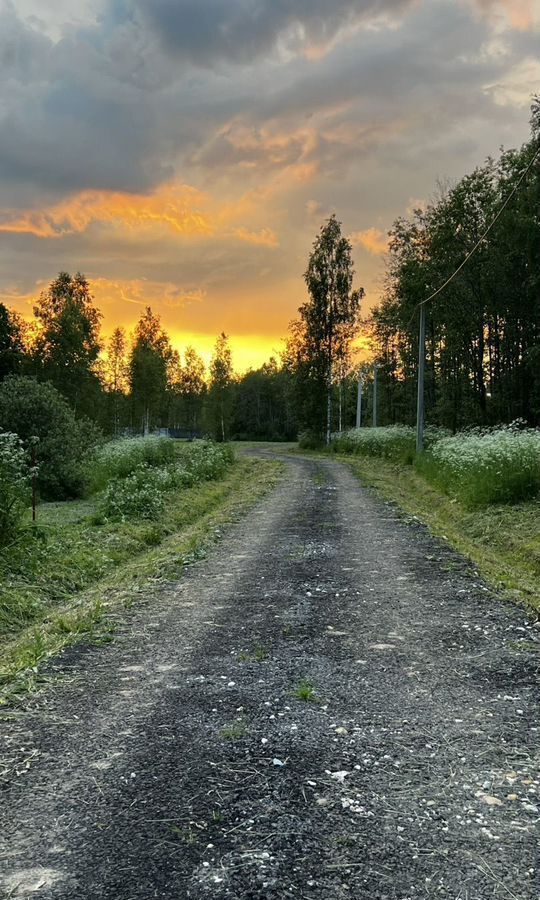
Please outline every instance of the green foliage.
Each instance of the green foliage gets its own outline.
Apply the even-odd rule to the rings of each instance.
[[[305,431],[298,434],[298,443],[300,449],[309,450],[316,450],[321,449],[324,445],[324,441],[321,435],[312,433],[313,432]]]
[[[148,306],[136,326],[135,338],[131,351],[129,362],[129,380],[133,405],[137,417],[145,434],[162,420],[166,403],[169,367],[172,356],[172,350],[168,337],[162,329],[159,316],[154,315]]]
[[[471,425],[494,425],[521,417],[531,424],[540,424],[540,368],[537,361],[540,342],[540,220],[538,216],[538,198],[540,194],[540,166],[533,166],[490,232],[458,274],[426,307],[426,412],[428,421],[446,426],[455,432]],[[418,305],[446,282],[473,249],[512,192],[538,148],[538,131],[518,150],[504,151],[445,191],[424,209],[416,210],[409,219],[399,218],[390,230],[389,259],[384,297],[372,317],[373,336],[380,368],[380,422],[414,422],[416,373],[418,356]]]
[[[292,401],[292,387],[290,375],[284,368],[280,368],[275,359],[271,359],[259,369],[249,371],[237,379],[234,389],[234,415],[232,428],[236,440],[250,440],[289,441],[296,439],[297,429],[296,416]]]
[[[126,438],[108,442],[96,448],[88,458],[86,464],[86,476],[89,489],[91,493],[104,489],[111,480],[125,478],[143,464],[149,467],[163,466],[173,462],[177,455],[178,444],[172,439],[150,435],[145,437]]]
[[[404,465],[414,463],[418,471],[431,482],[470,508],[502,503],[515,503],[533,498],[540,490],[540,430],[520,428],[520,422],[511,425],[490,429],[472,429],[452,435],[443,428],[427,427],[425,433],[425,452],[417,456],[415,450],[416,434],[411,427],[400,425],[372,428],[354,429],[334,437],[331,448],[336,453],[374,458]]]
[[[313,702],[317,700],[315,689],[310,680],[306,678],[302,678],[298,684],[295,687],[293,691],[294,696],[298,699],[307,702]]]
[[[117,475],[111,478],[103,494],[99,508],[106,521],[124,521],[130,519],[142,519],[157,520],[164,510],[168,493],[221,477],[233,460],[233,453],[229,446],[202,441],[181,445],[166,439],[146,439],[118,441],[114,453],[108,457],[114,460]],[[154,447],[147,460],[132,466],[140,451],[145,452],[148,446]],[[171,444],[175,462],[171,461]],[[122,453],[126,459],[122,465]]]
[[[354,429],[335,436],[332,441],[331,448],[335,453],[357,454],[408,463],[412,463],[415,455],[416,434],[413,428],[403,425],[394,425],[394,426]]]
[[[37,364],[36,373],[41,380],[50,381],[65,398],[76,412],[94,417],[101,393],[101,388],[96,369],[100,349],[99,328],[101,314],[95,307],[87,280],[79,273],[72,277],[66,272],[62,272],[41,295],[34,308],[34,314],[40,326],[33,353]]]
[[[16,313],[7,309],[5,305],[0,302],[0,383],[7,375],[14,374],[20,370],[24,357],[23,323]]]
[[[435,443],[432,448],[419,458],[417,465],[422,474],[447,493],[458,498],[467,508],[472,508],[501,503],[515,503],[533,498],[540,492],[540,430],[518,430],[514,425],[487,431],[473,430],[444,438]]]
[[[304,275],[310,299],[299,308],[300,318],[292,323],[285,358],[286,367],[294,376],[296,403],[300,427],[316,436],[322,436],[326,431],[326,440],[329,444],[333,418],[333,385],[343,379],[349,367],[351,342],[358,324],[360,303],[365,291],[352,289],[354,275],[351,244],[341,233],[341,225],[333,214],[322,227],[314,243]]]
[[[207,417],[211,433],[215,440],[225,442],[230,436],[230,431],[232,416],[233,392],[233,378],[232,357],[227,335],[222,332],[216,342],[213,356],[210,365],[210,383],[208,397]]]
[[[127,519],[146,519],[155,520],[159,518],[163,511],[167,494],[174,488],[174,480],[171,472],[167,469],[153,468],[145,464],[141,464],[132,471],[126,478],[112,480],[105,490],[101,505],[101,510],[106,520],[111,521],[123,521]]]
[[[0,432],[0,546],[5,545],[15,537],[20,526],[30,498],[30,473],[27,455],[20,439],[16,434]]]
[[[38,439],[37,448],[38,480],[41,496],[46,499],[64,499],[81,496],[84,488],[83,459],[87,451],[100,441],[99,431],[89,420],[82,418],[77,419],[67,402],[52,385],[41,383],[27,376],[9,376],[0,385],[0,429],[16,433],[28,449],[34,438]]]

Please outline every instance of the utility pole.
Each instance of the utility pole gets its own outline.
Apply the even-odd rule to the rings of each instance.
[[[358,375],[358,388],[357,399],[356,422],[356,427],[358,430],[361,426],[362,416],[362,401],[363,379],[363,374],[361,370]]]
[[[425,303],[421,303],[420,308],[419,339],[418,358],[418,383],[417,406],[417,423],[416,450],[419,454],[424,448],[424,393],[425,371],[425,342],[426,316]]]
[[[373,400],[372,427],[377,427],[378,413],[378,365],[374,364]]]

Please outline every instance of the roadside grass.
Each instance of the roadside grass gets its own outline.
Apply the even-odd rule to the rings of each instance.
[[[536,613],[540,612],[540,499],[535,498],[515,504],[502,503],[471,509],[427,482],[420,472],[410,465],[401,465],[380,459],[336,455],[337,459],[348,465],[363,484],[374,488],[386,499],[394,502],[407,513],[427,524],[433,533],[444,538],[457,550],[471,559],[481,574],[497,588],[506,590],[515,601],[523,604]]]
[[[315,702],[317,698],[314,686],[308,678],[302,678],[294,688],[293,691],[293,695],[299,700],[306,702]]]
[[[9,563],[10,573],[0,572],[0,681],[10,693],[25,690],[36,682],[36,667],[40,661],[68,645],[82,641],[102,641],[112,640],[112,625],[108,617],[112,611],[128,608],[139,599],[144,586],[178,578],[185,564],[203,556],[219,536],[223,527],[237,519],[276,484],[282,471],[282,464],[268,460],[243,458],[229,468],[221,480],[205,482],[169,495],[160,520],[101,524],[93,518],[94,504],[90,501],[45,504],[40,509],[40,526],[47,532],[44,542],[32,536],[14,546]],[[27,548],[32,540],[32,554]]]
[[[222,739],[231,741],[238,740],[245,736],[247,731],[246,723],[242,720],[238,720],[221,728],[220,732],[220,736]]]

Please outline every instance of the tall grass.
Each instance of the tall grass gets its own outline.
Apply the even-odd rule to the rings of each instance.
[[[379,458],[404,464],[411,464],[415,458],[416,448],[416,432],[412,427],[404,425],[393,425],[370,428],[353,429],[334,436],[331,447],[335,452]],[[428,446],[441,436],[449,433],[444,430],[432,427],[427,427],[425,438]]]
[[[164,437],[148,436],[144,437],[127,438],[111,441],[99,447],[90,454],[86,461],[86,481],[89,492],[94,493],[104,489],[112,479],[128,477],[139,465],[145,464],[150,467],[159,467],[173,462],[176,457],[178,444],[172,439]]]
[[[446,437],[438,441],[416,461],[418,469],[430,481],[447,493],[457,498],[468,508],[498,503],[513,503],[532,498],[540,492],[540,430],[519,430],[512,425],[487,431],[473,430]]]
[[[418,456],[415,451],[415,430],[408,426],[398,425],[384,427],[356,429],[335,436],[331,448],[336,452],[378,458],[401,464],[415,463],[417,470],[432,483],[470,508],[499,503],[513,503],[532,498],[540,492],[540,430],[522,429],[519,423],[490,429],[473,429],[453,435],[443,429],[428,427],[425,433],[426,451]]]
[[[205,481],[218,479],[223,476],[228,466],[233,460],[233,450],[227,445],[217,445],[210,441],[197,441],[190,444],[175,444],[173,461],[168,461],[160,465],[155,462],[151,466],[147,461],[137,464],[127,475],[114,477],[110,479],[100,499],[99,508],[102,517],[109,521],[123,521],[130,518],[149,519],[157,519],[162,513],[166,503],[167,495],[173,491],[192,486]],[[130,456],[130,448],[126,447],[127,455]]]

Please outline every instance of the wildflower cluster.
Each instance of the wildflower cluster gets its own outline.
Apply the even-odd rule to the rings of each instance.
[[[403,463],[412,463],[415,455],[416,443],[416,432],[412,427],[404,425],[394,425],[382,427],[353,429],[333,436],[332,448],[335,452],[370,456]],[[443,435],[448,434],[444,429],[431,427],[426,429],[425,439],[428,446]]]
[[[147,462],[141,462],[125,477],[115,477],[110,480],[101,498],[100,506],[102,515],[109,521],[122,521],[135,518],[157,520],[165,508],[167,495],[176,490],[193,486],[205,480],[214,480],[222,477],[227,467],[233,460],[232,452],[229,447],[215,444],[209,441],[197,441],[191,444],[179,445],[172,442],[175,455],[172,462],[168,462],[164,465],[151,465]]]
[[[102,489],[114,478],[125,478],[132,473],[140,466],[144,464],[149,467],[162,466],[174,462],[176,455],[176,442],[170,438],[154,436],[128,438],[111,441],[99,447],[88,457],[86,468],[88,486],[91,493]]]
[[[489,430],[474,429],[443,438],[434,444],[419,465],[427,477],[447,492],[454,495],[469,507],[497,503],[517,502],[536,495],[540,490],[540,431],[532,429],[520,430],[517,424]]]
[[[25,450],[19,437],[15,434],[8,432],[0,432],[0,545],[7,543],[17,531],[29,501],[30,470]]]

